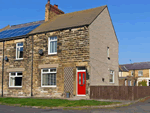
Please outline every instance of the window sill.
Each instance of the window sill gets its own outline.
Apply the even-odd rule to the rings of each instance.
[[[48,55],[57,55],[57,53],[48,53]]]
[[[21,59],[15,59],[15,61],[19,61],[23,60],[23,58]]]
[[[40,86],[43,88],[56,88],[58,86]]]
[[[114,84],[114,82],[110,82],[108,83]]]
[[[9,87],[9,89],[21,89],[22,87],[23,86],[18,87],[12,86],[13,87]]]

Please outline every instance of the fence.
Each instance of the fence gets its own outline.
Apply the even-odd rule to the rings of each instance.
[[[148,86],[90,86],[90,99],[103,99],[118,100],[135,100],[148,96],[150,96],[150,87]]]

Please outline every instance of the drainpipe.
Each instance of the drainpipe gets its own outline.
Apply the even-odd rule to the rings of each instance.
[[[33,95],[33,91],[32,93],[33,85],[33,35],[32,38],[32,67],[31,80],[31,98]]]
[[[3,98],[3,80],[4,68],[4,40],[3,43],[3,53],[2,66],[2,95],[1,95]]]

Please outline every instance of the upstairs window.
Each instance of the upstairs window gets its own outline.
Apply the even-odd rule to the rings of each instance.
[[[11,72],[13,73],[9,73],[9,87],[22,87],[22,72]]]
[[[16,59],[23,59],[23,42],[20,42],[16,44]]]
[[[57,54],[57,36],[52,36],[54,37],[50,37],[48,40],[48,54]]]
[[[138,76],[143,76],[143,71],[141,70],[142,71],[138,71]]]

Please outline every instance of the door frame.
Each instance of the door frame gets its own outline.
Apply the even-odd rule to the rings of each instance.
[[[84,95],[78,95],[78,72],[86,72],[86,70],[78,70],[76,67],[76,96],[86,96],[86,94]],[[87,76],[87,75],[86,74],[86,76]],[[85,78],[86,80],[86,77]],[[86,90],[86,89],[85,88],[85,90]]]

